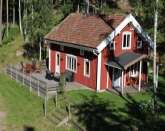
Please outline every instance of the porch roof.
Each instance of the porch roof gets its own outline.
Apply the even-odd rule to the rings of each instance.
[[[122,69],[126,69],[134,64],[147,57],[147,55],[143,54],[136,53],[132,52],[127,52],[123,54],[118,57],[115,57],[114,59],[107,62],[106,65],[117,68]]]

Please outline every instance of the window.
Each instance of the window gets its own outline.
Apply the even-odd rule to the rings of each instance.
[[[90,61],[88,59],[84,59],[84,76],[85,76],[89,77],[90,75]]]
[[[67,55],[66,58],[66,69],[70,71],[75,72],[77,71],[77,57],[72,55]]]
[[[115,41],[114,41],[110,43],[110,50],[114,50],[115,48]]]
[[[142,40],[138,40],[137,43],[137,48],[142,48]]]
[[[122,49],[130,49],[131,47],[131,32],[124,32],[122,38]]]
[[[84,50],[81,50],[80,48],[80,55],[83,56],[84,54]]]
[[[138,76],[139,70],[139,66],[137,62],[136,65],[135,63],[132,67],[131,65],[129,73],[130,76],[134,76],[134,77]]]
[[[62,45],[60,45],[60,50],[63,51],[64,51],[64,46]]]

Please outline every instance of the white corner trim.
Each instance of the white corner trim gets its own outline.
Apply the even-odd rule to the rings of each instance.
[[[109,36],[100,43],[97,47],[98,52],[101,52],[114,38],[116,36],[121,32],[124,28],[125,27],[130,23],[132,23],[132,24],[137,31],[138,33],[142,34],[142,35],[146,40],[147,41],[152,45],[153,45],[153,41],[151,39],[148,35],[148,34],[145,33],[140,25],[137,21],[132,15],[133,14],[129,14],[116,28]]]
[[[107,73],[107,78],[106,89],[108,89],[109,85],[109,68],[108,66]]]
[[[98,93],[100,91],[100,87],[101,75],[101,63],[102,53],[100,53],[98,54],[97,67],[97,85],[96,83],[97,89],[96,89]]]
[[[49,71],[51,71],[51,54],[50,43],[48,48],[50,49],[48,49],[49,57]]]

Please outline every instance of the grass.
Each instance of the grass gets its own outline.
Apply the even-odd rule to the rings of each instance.
[[[22,50],[23,40],[22,36],[20,35],[18,29],[19,31],[18,27],[11,27],[9,30],[9,37],[7,40],[6,35],[3,40],[3,44],[0,48],[0,69],[1,69],[6,66],[6,65],[10,63],[10,64],[19,62],[24,59],[22,58],[24,57],[18,56],[16,56],[17,49],[18,50]]]
[[[142,101],[147,101],[151,99],[151,92],[145,93],[139,93],[134,95],[130,95],[122,97],[111,93],[106,92],[102,93],[97,93],[87,90],[77,90],[73,91],[67,92],[67,98],[71,103],[72,107],[73,117],[81,126],[86,128],[89,130],[94,130],[99,126],[108,126],[115,121],[115,122],[120,123],[127,125],[129,120],[137,119],[142,120],[133,114],[132,106],[134,106]],[[43,110],[43,99],[39,97],[32,93],[29,93],[29,90],[21,85],[12,80],[7,76],[0,74],[0,110],[4,111],[8,114],[5,121],[7,130],[18,131],[22,131],[26,127],[33,127],[37,131],[44,131],[48,130],[51,131],[55,130],[55,123],[44,117]],[[49,102],[48,117],[54,114],[59,115],[55,111],[55,105],[51,99]],[[65,127],[56,128],[56,130],[67,131],[72,131],[77,130],[72,126],[67,126]],[[63,106],[64,102],[61,96],[58,99],[58,105],[61,110],[64,110]],[[95,128],[89,125],[95,124]],[[99,123],[97,119],[100,119]],[[123,128],[123,126],[117,126]]]
[[[1,106],[0,110],[4,111],[7,113],[6,122],[5,120],[6,126],[8,131],[20,131],[24,130],[25,127],[32,127],[36,130],[34,131],[47,131],[45,130],[53,131],[55,128],[54,124],[45,118],[43,112],[43,99],[42,99],[34,94],[30,94],[28,90],[19,84],[14,81],[10,80],[8,77],[1,74],[0,77],[1,84],[0,85],[0,108]],[[49,110],[53,108],[55,106],[54,105],[49,103],[50,106]],[[70,130],[70,128],[61,128],[61,130]]]

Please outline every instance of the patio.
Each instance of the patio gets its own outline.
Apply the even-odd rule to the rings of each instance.
[[[123,92],[123,94],[122,93],[122,88],[121,87],[109,89],[107,89],[107,91],[115,94],[119,95],[132,94],[137,94],[135,93],[139,92],[138,87],[138,85],[134,85],[136,86],[128,86],[124,87]],[[147,86],[143,86],[143,88],[141,88],[140,92],[144,92],[150,88],[146,85]]]
[[[60,83],[56,81],[52,79],[53,80],[49,80],[44,76],[46,76],[46,72],[43,70],[42,70],[39,72],[27,72],[21,69],[20,65],[8,65],[6,68],[6,73],[13,79],[29,88],[30,92],[32,91],[36,92],[38,96],[44,97],[47,96],[49,97],[51,95],[56,95],[59,84]]]
[[[38,69],[34,70],[33,71],[32,65],[28,64],[25,65],[19,64],[15,65],[8,65],[6,68],[6,73],[13,79],[29,88],[30,92],[32,91],[36,92],[38,96],[44,97],[48,96],[49,97],[56,95],[57,92],[59,88],[59,75],[57,76],[53,76],[55,75],[47,71],[43,68]],[[79,83],[73,81],[69,82],[67,80],[66,85],[66,91],[76,90],[80,90],[89,89],[89,88]]]

